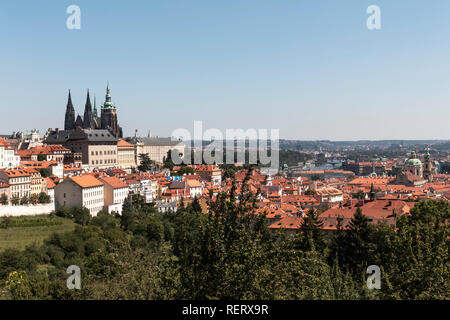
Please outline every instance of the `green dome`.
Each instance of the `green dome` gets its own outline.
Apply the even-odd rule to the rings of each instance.
[[[407,159],[405,163],[406,165],[410,165],[421,166],[422,164],[422,162],[418,159],[409,159],[408,160]]]

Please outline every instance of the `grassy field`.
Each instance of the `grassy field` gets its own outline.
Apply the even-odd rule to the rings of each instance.
[[[0,252],[7,248],[23,249],[28,245],[36,243],[40,244],[53,233],[60,233],[74,230],[75,225],[73,221],[71,220],[58,217],[42,216],[32,216],[30,217],[14,217],[8,218],[8,229],[0,228]],[[0,218],[0,226],[1,226],[5,218]]]

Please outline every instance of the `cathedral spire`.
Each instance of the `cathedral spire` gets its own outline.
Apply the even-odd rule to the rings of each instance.
[[[106,90],[105,101],[101,108],[100,128],[104,129],[108,129],[115,137],[121,138],[123,133],[122,132],[122,128],[118,125],[117,116],[117,111],[116,107],[112,102],[110,90],[108,81]]]
[[[92,107],[90,99],[90,96],[89,89],[87,89],[87,95],[86,104],[86,108],[90,107],[89,108],[92,112]]]
[[[94,114],[94,118],[98,118],[98,112],[96,104],[96,97],[94,94],[94,108],[93,110]]]
[[[69,108],[69,106],[73,108],[73,106],[72,102],[70,89],[69,88],[68,99],[67,108]]]
[[[86,101],[84,114],[83,125],[84,129],[93,129],[95,128],[94,119],[92,111],[92,107],[90,99],[89,88],[87,91],[87,97]]]
[[[71,93],[69,89],[67,107],[66,105],[65,119],[64,128],[65,130],[69,130],[74,129],[75,125],[75,112],[72,101],[71,97]]]
[[[115,106],[112,102],[110,90],[109,85],[109,81],[107,84],[105,99],[105,102],[102,107],[102,109],[113,109],[117,108]]]

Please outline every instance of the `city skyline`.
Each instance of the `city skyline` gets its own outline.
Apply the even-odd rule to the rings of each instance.
[[[3,111],[8,110],[10,121],[2,124],[2,134],[37,128],[43,133],[49,128],[62,127],[69,88],[76,113],[82,113],[88,87],[98,106],[103,103],[106,84],[109,80],[113,100],[125,136],[132,136],[137,128],[141,135],[168,136],[177,128],[192,130],[194,120],[201,120],[206,128],[280,129],[280,139],[349,141],[360,140],[419,140],[450,139],[447,121],[450,116],[448,89],[450,65],[447,59],[450,49],[447,39],[450,32],[446,15],[449,4],[409,1],[408,5],[383,1],[353,1],[338,4],[328,0],[320,3],[259,1],[212,3],[201,1],[197,3],[134,3],[137,5],[80,1],[76,3],[81,9],[81,30],[67,30],[66,25],[68,0],[60,3],[31,4],[7,3],[0,14],[0,36],[7,50],[0,52],[3,76],[0,81],[0,95]],[[367,30],[366,25],[366,8],[373,3],[379,5],[382,13],[382,30]]]

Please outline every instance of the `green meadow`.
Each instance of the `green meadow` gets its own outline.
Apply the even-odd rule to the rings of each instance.
[[[72,220],[54,216],[24,216],[20,217],[0,217],[0,252],[8,248],[24,249],[27,246],[35,243],[42,244],[44,239],[48,238],[52,233],[61,233],[74,230],[75,224]]]

